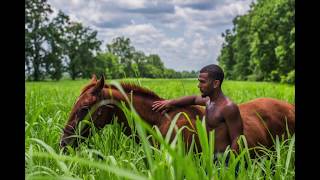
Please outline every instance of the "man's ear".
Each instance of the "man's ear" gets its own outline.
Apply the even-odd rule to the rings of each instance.
[[[103,74],[102,76],[98,82],[96,84],[92,91],[93,96],[94,95],[97,95],[101,92],[103,88],[105,83]]]
[[[214,88],[218,88],[220,85],[220,80],[214,80],[213,82]]]

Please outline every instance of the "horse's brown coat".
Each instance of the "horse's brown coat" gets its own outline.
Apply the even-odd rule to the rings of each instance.
[[[272,140],[266,128],[267,127],[273,137],[284,134],[286,131],[286,119],[290,133],[293,133],[295,128],[295,106],[286,102],[270,98],[258,98],[239,105],[240,113],[243,121],[244,133],[249,147],[256,147],[259,143],[268,147],[272,146]],[[177,125],[180,129],[183,126],[188,126],[191,130],[195,126],[195,122],[197,115],[201,119],[205,114],[204,107],[198,106],[178,107],[168,112],[168,117],[162,115],[158,112],[152,111],[152,103],[156,100],[161,100],[160,96],[149,90],[133,84],[120,83],[128,97],[132,96],[132,102],[135,109],[141,118],[152,126],[158,126],[162,135],[166,135],[167,132],[173,117],[180,112],[185,112],[189,117],[193,125],[189,123],[185,116],[181,115],[177,121]],[[66,138],[74,133],[73,131],[77,125],[85,116],[78,110],[85,106],[89,107],[103,99],[113,99],[117,101],[126,101],[125,97],[114,85],[104,84],[104,79],[97,81],[95,77],[93,77],[90,83],[85,87],[83,89],[78,99],[71,112],[69,120],[64,130],[60,145],[63,147],[73,143]],[[112,117],[117,116],[119,122],[123,122],[126,127],[126,134],[130,135],[130,129],[126,118],[120,108],[113,106],[102,106],[92,115],[93,123],[100,129],[110,122]],[[183,134],[186,145],[190,145],[194,133],[184,128]],[[82,133],[83,136],[88,136],[89,128],[86,128]],[[221,144],[227,143],[228,139],[224,141],[216,142]],[[195,136],[196,143],[200,148],[197,136]],[[222,126],[226,131],[221,131],[227,133],[227,128]],[[95,93],[100,91],[100,93]]]

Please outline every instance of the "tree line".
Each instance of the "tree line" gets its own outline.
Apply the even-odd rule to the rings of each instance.
[[[49,3],[45,0],[27,0],[25,3],[25,72],[26,80],[30,80],[37,81],[47,79],[60,80],[64,74],[68,74],[73,80],[77,78],[90,78],[93,73],[101,75],[102,73],[108,78],[143,77],[152,78],[192,78],[197,77],[198,72],[192,71],[184,71],[180,72],[165,67],[160,57],[156,54],[145,55],[145,53],[136,49],[131,43],[130,39],[125,37],[117,37],[113,39],[111,43],[106,45],[106,50],[101,50],[102,41],[97,39],[97,32],[89,27],[85,27],[79,22],[72,22],[68,16],[60,10],[56,16],[52,15],[53,11]]]
[[[96,59],[99,64],[95,69],[97,72],[104,73],[106,77],[112,78],[135,77],[158,78],[192,78],[197,77],[198,72],[194,71],[186,71],[178,72],[172,69],[169,69],[165,67],[160,57],[156,54],[145,55],[145,53],[141,51],[135,49],[135,47],[131,45],[131,42],[129,38],[121,37],[115,37],[110,44],[107,44],[107,48],[105,52],[99,52],[96,57]]]
[[[257,2],[250,5],[250,9],[247,14],[234,18],[232,30],[228,29],[221,35],[224,37],[224,41],[218,61],[225,71],[225,77],[228,79],[243,80],[266,81],[270,81],[290,83],[294,83],[295,79],[295,0],[257,0]]]

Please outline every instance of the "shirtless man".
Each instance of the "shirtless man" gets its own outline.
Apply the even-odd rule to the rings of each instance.
[[[215,145],[216,153],[224,152],[229,144],[231,148],[237,154],[239,150],[238,148],[237,140],[242,133],[243,135],[243,125],[238,106],[234,103],[226,96],[222,93],[221,87],[224,77],[223,71],[218,65],[212,64],[202,68],[198,77],[199,82],[198,87],[201,93],[201,96],[187,96],[176,99],[157,101],[153,102],[153,110],[158,112],[160,111],[164,113],[171,108],[175,106],[199,105],[206,106],[205,114],[207,131],[215,130]]]

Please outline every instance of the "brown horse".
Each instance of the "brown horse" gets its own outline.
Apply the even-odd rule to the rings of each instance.
[[[64,147],[68,145],[76,146],[75,139],[68,137],[75,134],[75,130],[80,121],[84,119],[90,108],[94,107],[97,103],[108,100],[108,105],[99,106],[91,116],[92,121],[95,127],[99,129],[110,123],[113,116],[117,116],[119,122],[124,123],[125,127],[125,134],[130,135],[131,132],[124,112],[115,104],[122,101],[128,104],[129,100],[113,85],[106,84],[103,77],[98,81],[94,75],[90,83],[84,87],[73,108],[61,139],[60,146]],[[273,143],[270,134],[274,137],[286,133],[286,123],[290,132],[293,133],[295,126],[295,106],[288,103],[274,99],[268,98],[259,98],[239,105],[240,111],[243,121],[244,129],[244,133],[249,147],[254,147],[260,144],[270,147]],[[168,130],[173,117],[180,112],[184,112],[190,117],[191,125],[185,116],[179,116],[176,123],[179,129],[183,126],[190,127],[182,130],[182,134],[186,145],[190,145],[192,141],[192,136],[195,135],[195,141],[198,148],[200,147],[199,141],[196,135],[195,131],[191,131],[196,127],[195,123],[197,116],[202,119],[204,115],[204,107],[200,106],[194,106],[178,107],[169,111],[166,116],[158,112],[152,111],[152,103],[157,100],[164,100],[155,93],[139,86],[125,83],[121,83],[124,92],[128,97],[132,97],[132,103],[139,116],[150,125],[158,127],[164,137]],[[80,132],[81,136],[88,137],[90,130],[88,125]],[[226,139],[225,141],[215,142],[227,145],[230,140]],[[228,128],[225,126],[221,126],[221,128]]]

